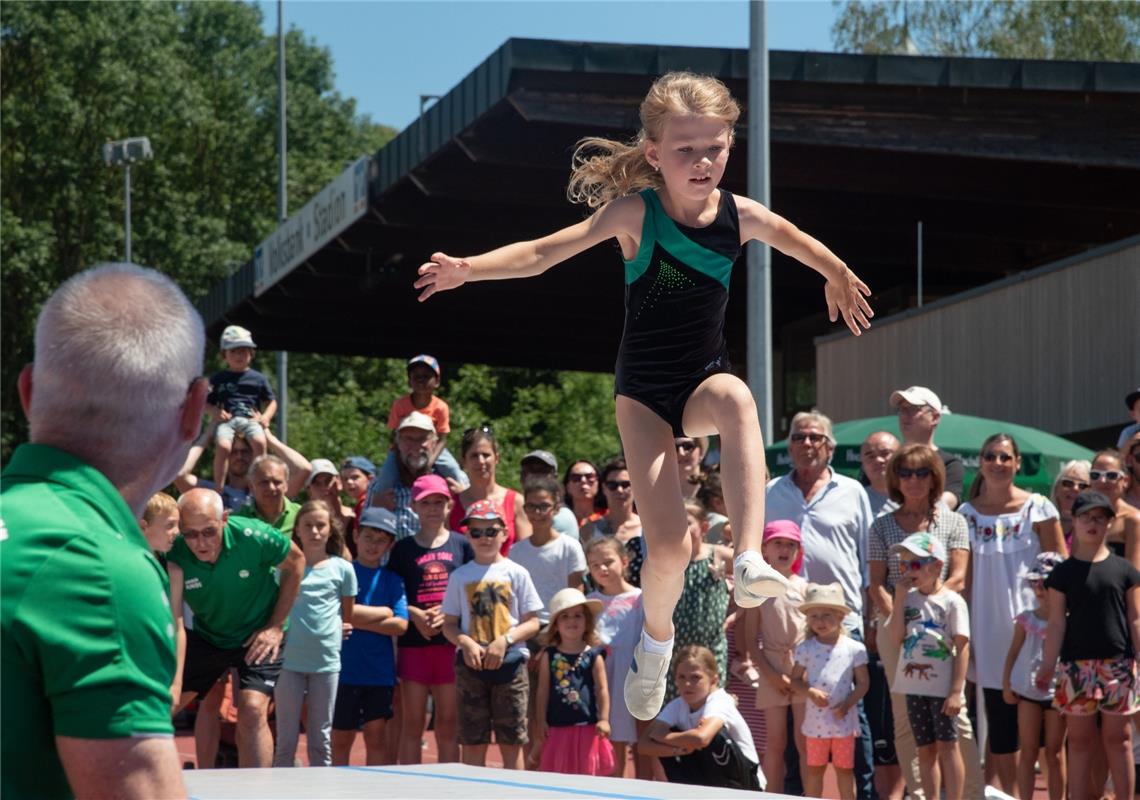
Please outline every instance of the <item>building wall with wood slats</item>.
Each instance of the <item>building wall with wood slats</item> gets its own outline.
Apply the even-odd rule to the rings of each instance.
[[[1127,422],[1123,396],[1140,384],[1140,240],[1135,237],[1028,273],[874,323],[862,336],[829,336],[816,339],[817,407],[837,421],[889,414],[888,397],[892,390],[918,384],[932,388],[952,411],[1030,425],[1059,435]]]

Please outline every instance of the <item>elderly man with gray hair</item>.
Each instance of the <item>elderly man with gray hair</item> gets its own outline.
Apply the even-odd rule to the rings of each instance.
[[[868,582],[866,551],[868,531],[874,518],[867,495],[860,483],[833,470],[830,465],[835,446],[831,419],[814,410],[796,414],[792,419],[788,447],[793,466],[791,473],[768,482],[766,492],[765,523],[780,520],[793,520],[801,529],[804,576],[813,583],[840,583],[851,612],[843,622],[854,638],[862,642],[862,613],[864,605],[864,588]],[[861,700],[858,707],[861,735],[856,741],[856,783],[860,800],[873,796],[872,778],[873,772],[870,729]]]
[[[198,487],[179,498],[180,533],[168,555],[171,595],[180,647],[186,653],[176,689],[180,689],[177,706],[181,708],[198,695],[205,695],[227,669],[237,668],[240,687],[237,698],[239,767],[268,767],[272,765],[273,743],[267,720],[269,702],[282,666],[282,650],[290,611],[297,596],[305,569],[304,554],[289,536],[266,523],[252,518],[227,515],[218,492]],[[183,599],[194,614],[194,629],[185,631],[182,618]]]
[[[198,431],[208,386],[202,377],[204,334],[200,317],[176,285],[158,272],[127,264],[109,264],[77,274],[60,286],[44,304],[35,327],[35,361],[19,375],[19,395],[30,425],[30,443],[18,447],[2,477],[0,536],[0,727],[4,760],[0,792],[5,797],[65,798],[77,793],[94,797],[149,798],[185,797],[170,717],[170,687],[176,669],[175,642],[166,577],[137,526],[147,499],[173,479]]]

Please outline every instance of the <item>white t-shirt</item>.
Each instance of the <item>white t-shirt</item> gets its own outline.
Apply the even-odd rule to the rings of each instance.
[[[842,719],[837,719],[833,711],[853,692],[855,667],[868,665],[868,658],[865,646],[849,636],[841,635],[834,645],[827,645],[814,638],[807,639],[796,647],[795,663],[805,668],[807,685],[829,694],[829,706],[821,709],[808,699],[805,703],[805,714],[802,729],[803,735],[814,738],[842,738],[855,735],[859,729],[857,705],[851,707]]]
[[[905,630],[901,651],[890,691],[898,694],[928,696],[945,698],[949,694],[952,682],[955,651],[954,638],[958,636],[970,637],[968,606],[957,592],[943,588],[935,594],[927,595],[915,589],[909,590],[903,606]]]
[[[766,779],[759,765],[759,759],[749,727],[741,715],[732,696],[723,689],[718,688],[709,694],[703,706],[695,710],[691,710],[686,702],[680,697],[675,698],[662,709],[656,719],[671,727],[684,731],[698,727],[701,721],[707,718],[721,718],[727,737],[737,745],[745,757],[757,765],[757,776],[762,790],[766,785]]]
[[[574,572],[584,572],[587,567],[584,554],[578,540],[560,535],[540,547],[533,544],[529,538],[516,542],[509,551],[509,559],[528,570],[544,608],[538,614],[544,624],[549,621],[549,602],[560,589],[567,588],[569,575]]]
[[[971,638],[972,660],[975,682],[984,688],[1001,689],[1004,664],[1013,635],[1013,620],[1022,611],[1034,608],[1036,603],[1032,590],[1023,578],[1033,566],[1041,547],[1033,526],[1037,522],[1059,518],[1058,511],[1050,500],[1039,494],[1032,494],[1018,511],[1000,515],[988,515],[978,512],[968,501],[958,509],[967,522],[972,554],[972,584],[970,607],[979,610],[975,617]]]
[[[443,614],[460,617],[460,631],[485,646],[518,624],[525,615],[542,610],[543,606],[529,574],[524,568],[508,559],[503,559],[488,566],[472,561],[464,564],[451,574],[442,606]],[[526,643],[518,642],[511,649],[526,653]]]

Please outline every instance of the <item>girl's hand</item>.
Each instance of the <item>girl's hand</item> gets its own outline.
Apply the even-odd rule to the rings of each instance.
[[[429,623],[430,617],[424,618],[417,616],[412,619],[416,629],[423,638],[430,640],[439,632]]]
[[[1002,691],[1002,696],[1005,703],[1011,705],[1017,705],[1019,701],[1019,698],[1017,694],[1013,692],[1012,688],[1005,686]]]
[[[443,253],[437,252],[432,254],[431,261],[422,265],[418,271],[419,277],[414,284],[414,288],[422,290],[418,298],[421,303],[437,292],[457,288],[467,281],[470,273],[471,267],[470,263],[463,259],[450,257]]]
[[[1055,667],[1051,666],[1042,666],[1037,672],[1034,683],[1037,689],[1042,692],[1047,691],[1053,682]]]
[[[349,622],[342,622],[342,638],[345,639],[349,638],[353,630],[353,625]]]
[[[607,720],[599,720],[596,724],[596,732],[599,737],[604,739],[608,739],[611,733],[611,729]]]
[[[815,688],[808,688],[807,695],[809,700],[818,707],[825,708],[829,706],[829,694]]]
[[[773,671],[766,675],[767,681],[771,687],[782,694],[789,695],[795,694],[789,676]]]
[[[845,702],[832,709],[836,720],[842,722],[847,715],[850,708],[849,703]]]
[[[941,712],[948,717],[956,718],[962,710],[962,703],[961,692],[953,692],[946,698]]]
[[[845,322],[854,335],[859,336],[863,330],[870,327],[870,319],[874,313],[865,298],[871,294],[870,288],[849,269],[845,267],[843,276],[837,280],[828,280],[825,286],[825,293],[830,321],[835,322],[841,313]]]

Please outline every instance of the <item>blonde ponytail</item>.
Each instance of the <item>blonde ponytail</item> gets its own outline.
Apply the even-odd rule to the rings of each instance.
[[[660,188],[664,181],[645,158],[644,147],[646,140],[659,141],[669,116],[711,116],[724,121],[731,131],[739,119],[740,108],[725,85],[714,77],[686,72],[672,72],[661,76],[654,82],[639,109],[642,128],[629,144],[598,137],[584,138],[577,143],[572,159],[572,171],[566,195],[571,202],[585,204],[590,208],[597,208],[617,198],[635,193],[647,188]]]

